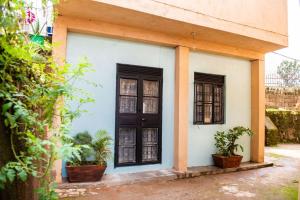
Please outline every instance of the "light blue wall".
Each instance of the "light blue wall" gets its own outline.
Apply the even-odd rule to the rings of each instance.
[[[211,154],[215,153],[216,151],[214,144],[214,134],[220,130],[226,130],[235,126],[241,126],[250,127],[251,123],[251,99],[250,62],[246,60],[197,52],[190,52],[189,79],[189,133],[188,166],[204,166],[213,164]],[[226,101],[225,111],[226,115],[225,124],[221,125],[193,125],[193,111],[194,89],[194,72],[200,72],[205,73],[225,75],[226,77],[225,87]],[[239,141],[245,148],[243,161],[250,161],[250,136],[244,136]]]
[[[162,164],[148,165],[129,167],[114,168],[112,159],[108,164],[106,173],[125,172],[133,172],[149,170],[165,169],[173,167],[173,131],[174,123],[173,118],[174,110],[174,78],[175,56],[175,50],[172,48],[120,40],[101,37],[74,33],[68,33],[67,42],[67,62],[74,64],[78,63],[80,57],[86,56],[96,71],[86,75],[87,80],[99,83],[103,86],[95,88],[83,83],[78,83],[78,86],[90,92],[94,95],[96,102],[85,107],[90,113],[84,114],[73,123],[72,135],[82,131],[87,130],[91,133],[95,133],[98,129],[104,129],[108,131],[114,139],[115,133],[115,109],[116,87],[116,63],[138,65],[163,68],[163,106],[162,145]],[[65,170],[63,166],[63,176],[66,176]],[[115,149],[112,146],[112,151]]]

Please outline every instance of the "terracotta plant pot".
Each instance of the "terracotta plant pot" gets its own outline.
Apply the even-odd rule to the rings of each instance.
[[[222,168],[232,168],[239,167],[242,159],[243,157],[244,156],[237,155],[228,157],[219,155],[218,154],[214,154],[212,155],[214,162],[215,166]]]
[[[89,182],[100,181],[106,169],[106,166],[96,165],[91,165],[73,166],[68,166],[67,164],[66,169],[67,173],[69,182]]]

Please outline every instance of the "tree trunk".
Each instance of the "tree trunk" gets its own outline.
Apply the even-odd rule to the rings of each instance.
[[[19,180],[17,180],[10,184],[9,183],[5,185],[5,189],[3,190],[0,189],[0,199],[7,200],[37,200],[37,196],[34,192],[34,187],[35,189],[38,183],[33,177],[31,177],[25,182],[23,182]],[[3,123],[3,119],[1,115],[0,118],[0,170],[7,162],[15,160],[13,153],[11,149],[10,134],[5,127]]]

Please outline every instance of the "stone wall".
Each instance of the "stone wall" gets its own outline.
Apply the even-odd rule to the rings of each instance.
[[[269,108],[282,108],[288,110],[295,110],[300,111],[300,88],[275,88],[267,87],[266,90],[266,107]]]

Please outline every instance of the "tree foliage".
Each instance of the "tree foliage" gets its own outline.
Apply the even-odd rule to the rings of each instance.
[[[295,60],[293,61],[285,60],[281,62],[281,63],[277,68],[277,73],[281,78],[284,82],[284,85],[287,87],[293,87],[299,85],[300,85],[300,64]]]
[[[1,121],[7,129],[6,133],[10,143],[14,158],[0,167],[0,190],[16,180],[27,181],[30,176],[40,178],[42,186],[38,191],[40,199],[56,199],[58,198],[52,187],[54,185],[50,176],[50,171],[56,159],[63,159],[67,160],[79,154],[81,150],[80,146],[69,143],[69,138],[68,134],[72,120],[80,115],[83,111],[80,105],[93,101],[84,91],[74,87],[74,83],[79,80],[83,80],[84,73],[91,71],[90,65],[86,60],[82,60],[78,66],[71,66],[67,64],[59,65],[55,63],[52,57],[52,45],[46,41],[43,46],[31,41],[28,35],[22,31],[22,24],[25,20],[25,14],[26,8],[25,1],[15,0],[1,0],[0,11],[0,91]],[[77,102],[77,109],[72,110],[68,102]],[[48,0],[43,0],[43,5],[47,6]]]

